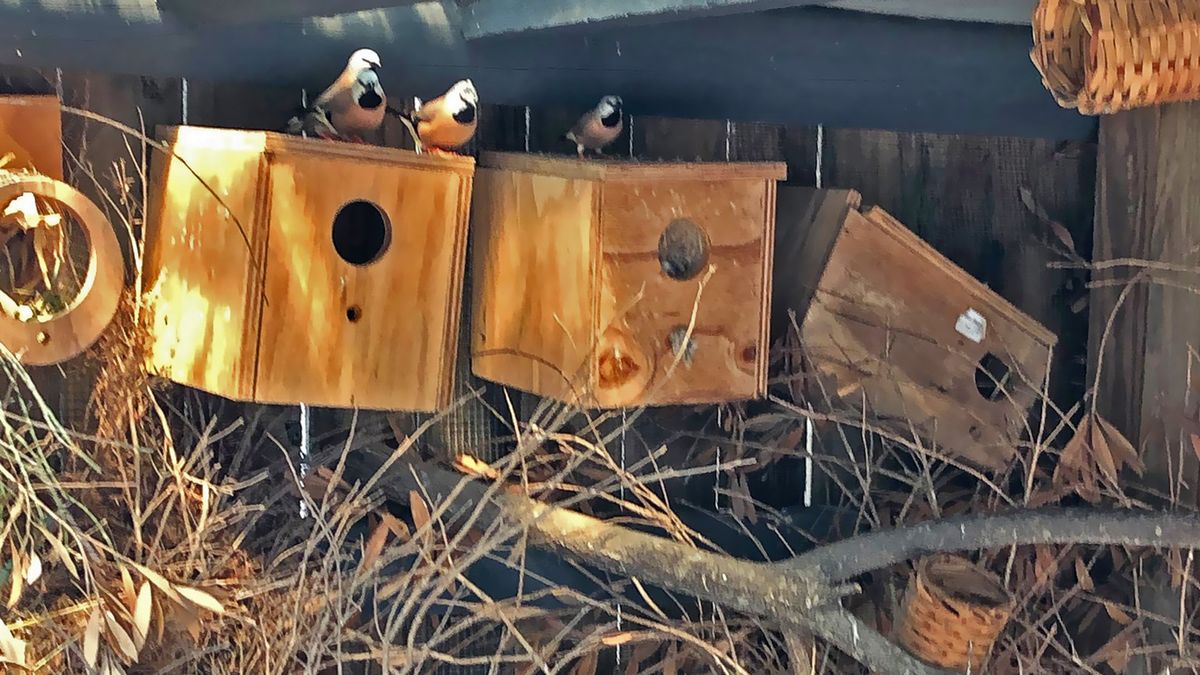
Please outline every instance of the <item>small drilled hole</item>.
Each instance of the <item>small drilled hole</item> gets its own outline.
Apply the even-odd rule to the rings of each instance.
[[[39,332],[36,336],[36,341],[41,345],[47,345],[50,341],[50,337],[48,333],[44,332]]]
[[[341,208],[335,217],[332,226],[332,239],[335,250],[342,259],[353,265],[367,265],[379,259],[389,246],[391,237],[391,226],[384,212],[376,205],[368,201],[359,200],[348,203]]]
[[[362,310],[358,305],[347,307],[346,314],[347,319],[352,323],[357,322],[362,318]]]
[[[989,352],[981,358],[975,371],[975,381],[976,387],[981,396],[990,401],[998,401],[1007,394],[1012,374],[1010,367],[994,354]]]
[[[676,219],[669,223],[661,235],[658,244],[658,257],[663,273],[671,279],[683,281],[693,278],[706,266],[709,256],[709,241],[704,231],[692,221],[685,219]]]

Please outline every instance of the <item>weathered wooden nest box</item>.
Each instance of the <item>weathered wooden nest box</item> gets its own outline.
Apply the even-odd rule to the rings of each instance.
[[[160,129],[160,135],[175,155],[156,166],[145,269],[154,301],[152,370],[174,381],[238,400],[377,409],[431,411],[449,404],[461,302],[467,223],[474,159],[433,157],[400,150],[258,132],[190,127]]]
[[[765,394],[776,181],[786,176],[784,163],[673,163],[597,160],[501,153],[483,153],[473,204],[473,287],[472,364],[477,376],[534,393],[593,407],[708,403],[750,399]]]
[[[788,329],[788,310],[794,310],[806,363],[819,385],[808,390],[813,401],[856,408],[865,405],[873,421],[908,439],[916,429],[927,447],[986,468],[1003,468],[1012,459],[1026,423],[1029,408],[1042,390],[1056,336],[934,250],[878,206],[860,212],[860,196],[854,191],[786,187],[780,190],[778,228],[774,312],[777,329]]]

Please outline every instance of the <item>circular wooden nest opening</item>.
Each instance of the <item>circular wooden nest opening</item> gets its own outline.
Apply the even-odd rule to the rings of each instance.
[[[332,241],[336,252],[343,260],[352,265],[361,266],[368,265],[378,260],[387,250],[391,241],[391,224],[385,212],[374,203],[364,200],[355,200],[343,205],[335,216],[332,225]]]
[[[115,315],[125,280],[124,259],[112,225],[98,207],[74,187],[42,175],[0,171],[0,341],[26,365],[51,365],[75,357],[94,343]]]
[[[17,305],[6,308],[21,321],[43,321],[62,314],[75,305],[86,283],[91,262],[91,242],[79,215],[66,205],[51,198],[29,192],[25,192],[0,205],[0,292]]]
[[[669,278],[680,281],[688,280],[697,276],[707,265],[709,258],[709,239],[703,229],[688,219],[678,218],[669,223],[660,236],[658,244],[658,257],[662,271]]]

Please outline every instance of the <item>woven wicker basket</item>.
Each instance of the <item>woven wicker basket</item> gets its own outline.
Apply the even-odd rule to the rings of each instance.
[[[1082,114],[1105,114],[1142,106],[1200,99],[1200,0],[1040,0],[1032,17],[1033,43],[1031,59],[1040,72],[1044,83],[1061,106],[1078,109]]]
[[[899,641],[911,652],[927,662],[941,667],[963,671],[969,668],[978,671],[1010,616],[1010,599],[999,579],[963,558],[939,553],[922,560],[910,581],[903,604],[897,632]]]

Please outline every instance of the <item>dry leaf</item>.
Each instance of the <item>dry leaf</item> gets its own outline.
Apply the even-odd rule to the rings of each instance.
[[[103,619],[100,608],[96,607],[93,611],[89,619],[84,636],[83,648],[85,661],[90,667],[95,668],[97,663],[100,635],[103,624]]]
[[[364,545],[364,550],[359,567],[359,573],[363,574],[375,564],[382,552],[387,540],[389,529],[381,519],[381,522],[375,527],[367,541]]]
[[[23,591],[26,565],[16,550],[15,543],[10,539],[9,541],[11,554],[10,593],[6,605],[10,609],[14,608],[19,601]]]
[[[206,592],[197,588],[178,585],[175,588],[179,595],[198,607],[219,614],[224,614],[225,610],[224,606],[212,596]]]
[[[1104,475],[1116,486],[1118,480],[1118,468],[1104,435],[1102,428],[1099,424],[1093,423],[1089,425],[1091,450],[1092,458]]]
[[[416,531],[423,531],[431,520],[430,512],[427,506],[417,491],[412,490],[409,496],[409,504],[411,513]],[[430,536],[430,532],[426,531],[426,537]]]
[[[1046,584],[1057,569],[1057,562],[1056,558],[1049,545],[1035,545],[1035,575],[1039,586]]]
[[[16,638],[7,625],[2,621],[0,621],[0,659],[23,667],[27,666],[26,659],[26,651],[27,643],[23,640]]]
[[[149,635],[149,628],[153,613],[152,591],[149,582],[143,582],[136,598],[136,603],[134,611],[134,637],[136,646],[139,651],[143,648]]]
[[[1030,189],[1022,185],[1019,189],[1020,199],[1027,209],[1041,221],[1048,226],[1053,234],[1070,254],[1076,254],[1075,244],[1069,230],[1059,222],[1050,217],[1043,207],[1036,202]]]
[[[628,660],[628,664],[626,670],[626,675],[636,675],[642,671],[641,667],[643,662],[652,657],[657,650],[659,645],[655,642],[648,641],[639,644],[634,649]]]
[[[134,563],[133,565],[145,579],[169,597],[169,598],[178,602],[181,599],[174,586],[158,573],[144,566]]]
[[[1145,467],[1141,461],[1137,451],[1127,438],[1109,422],[1102,417],[1096,415],[1095,419],[1115,459],[1120,463],[1130,466],[1139,476],[1143,475]]]
[[[601,640],[602,644],[609,646],[616,646],[624,644],[632,640],[634,636],[631,632],[623,632],[611,633],[605,636]]]
[[[455,461],[455,466],[464,473],[477,477],[495,480],[499,477],[499,473],[487,463],[472,456],[467,454],[460,454]]]
[[[46,529],[41,529],[41,531],[51,545],[54,550],[58,560],[62,562],[74,579],[79,579],[79,572],[67,548],[59,538]]]
[[[43,567],[41,559],[36,552],[31,552],[29,562],[24,575],[24,581],[26,585],[32,585],[40,578],[43,572]]]
[[[122,580],[122,586],[125,604],[128,606],[131,612],[134,610],[137,598],[137,594],[132,577],[127,568],[122,565],[120,569]]]
[[[398,538],[406,541],[411,535],[407,525],[391,514],[385,511],[380,513],[381,523],[386,527]]]
[[[1111,601],[1104,600],[1103,603],[1108,616],[1113,620],[1123,626],[1127,626],[1133,621],[1132,617]]]
[[[573,675],[596,675],[598,667],[598,653],[593,651],[581,657],[572,671]]]
[[[1200,436],[1198,436],[1194,433],[1190,433],[1189,436],[1191,442],[1192,448],[1197,458],[1200,459]]]
[[[1079,586],[1085,591],[1092,592],[1095,587],[1086,564],[1080,556],[1075,557],[1075,569]]]
[[[138,657],[138,651],[132,639],[129,634],[117,620],[111,611],[105,611],[103,614],[108,632],[112,637],[121,653],[132,662],[136,662]]]
[[[668,648],[666,657],[662,660],[662,669],[663,675],[678,675],[678,664],[679,658],[677,642],[672,641]]]

